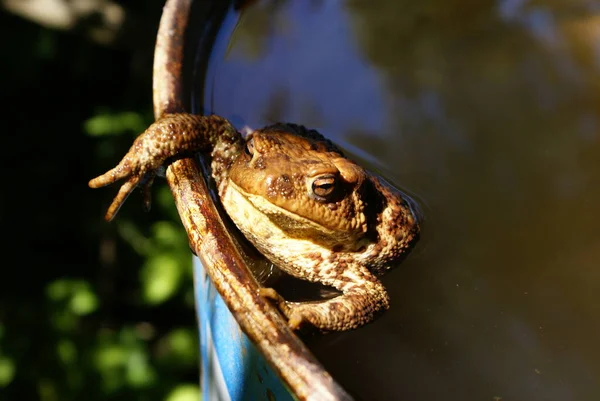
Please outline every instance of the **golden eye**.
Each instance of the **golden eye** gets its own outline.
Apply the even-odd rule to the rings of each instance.
[[[254,139],[255,138],[251,137],[247,140],[246,144],[245,149],[244,148],[246,154],[250,156],[253,156],[254,154]]]
[[[326,198],[331,196],[334,192],[336,184],[336,177],[331,174],[327,174],[315,178],[311,186],[313,194],[318,198],[325,200]]]

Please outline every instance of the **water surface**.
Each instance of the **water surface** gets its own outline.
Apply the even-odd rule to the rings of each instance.
[[[600,135],[600,3],[589,1],[461,0],[381,1],[258,1],[244,8],[240,17],[227,19],[212,55],[204,92],[205,110],[231,119],[237,126],[260,127],[278,121],[291,121],[318,129],[356,158],[417,198],[425,216],[422,238],[409,257],[382,279],[392,298],[392,309],[374,323],[355,331],[307,339],[309,346],[339,382],[359,400],[600,400]]]

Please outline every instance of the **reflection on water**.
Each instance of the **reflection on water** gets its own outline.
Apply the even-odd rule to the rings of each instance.
[[[315,127],[402,188],[416,194],[427,218],[420,244],[401,265],[383,278],[392,298],[392,309],[375,323],[357,331],[309,339],[309,345],[338,381],[359,399],[472,400],[600,400],[600,224],[600,5],[594,1],[498,0],[354,1],[338,2],[316,1],[262,1],[245,8],[236,28],[221,37],[211,63],[205,101],[207,110],[230,118],[238,124],[258,127],[277,121],[291,121]]]

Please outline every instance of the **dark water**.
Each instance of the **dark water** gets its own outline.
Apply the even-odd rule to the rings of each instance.
[[[309,339],[309,346],[339,382],[359,400],[600,400],[600,2],[584,1],[389,0],[385,1],[262,1],[245,7],[239,20],[232,14],[226,19],[212,55],[204,94],[205,110],[232,119],[236,125],[256,128],[278,121],[292,121],[316,128],[401,188],[415,194],[426,218],[421,239],[409,258],[382,279],[392,295],[392,309],[374,323],[356,331]]]

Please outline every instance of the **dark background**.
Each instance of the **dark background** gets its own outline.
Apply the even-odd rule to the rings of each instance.
[[[163,1],[102,1],[89,2],[59,1],[1,2],[0,21],[2,132],[3,188],[0,195],[0,224],[3,229],[2,253],[3,257],[0,285],[0,400],[66,400],[125,399],[129,400],[164,399],[179,401],[198,398],[198,356],[189,249],[165,184],[155,187],[153,210],[148,214],[142,213],[139,193],[134,193],[113,223],[106,223],[102,217],[118,187],[90,190],[86,182],[116,164],[135,136],[153,120],[151,91],[153,49]]]

